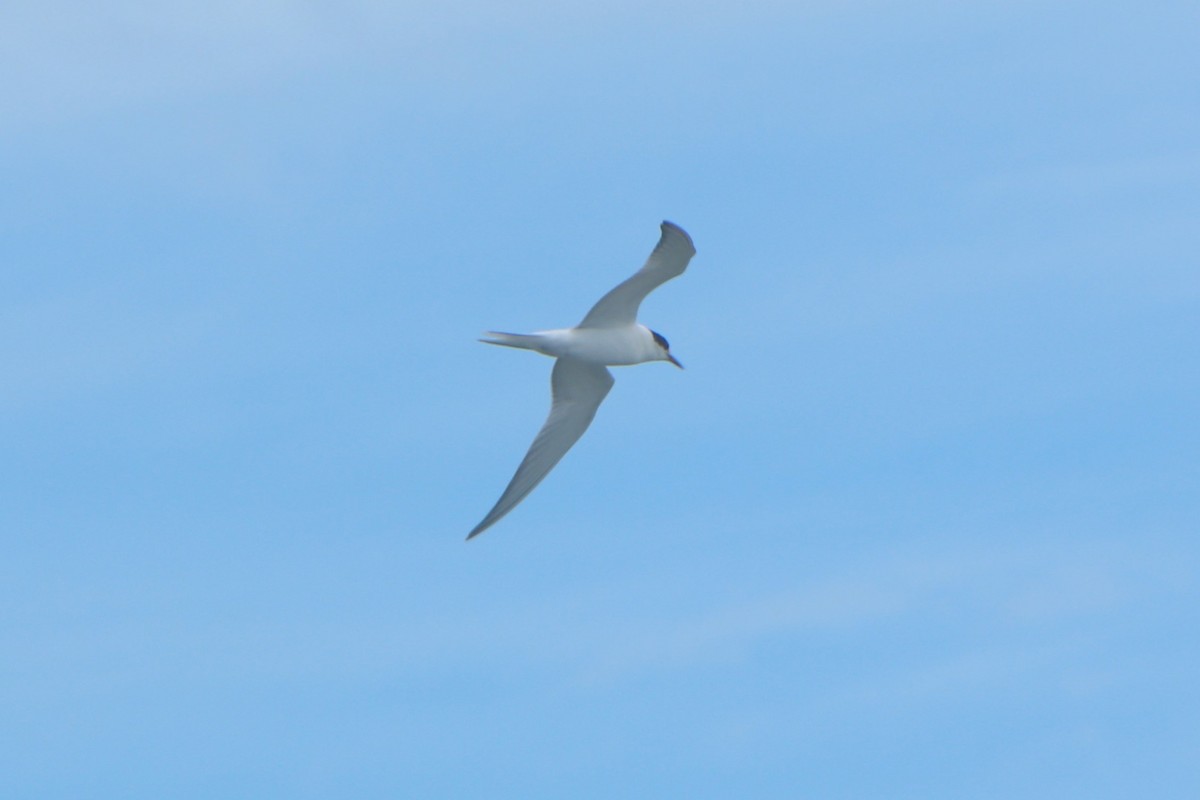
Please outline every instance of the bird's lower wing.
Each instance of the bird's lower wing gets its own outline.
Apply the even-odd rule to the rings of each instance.
[[[523,500],[545,477],[588,428],[599,406],[613,385],[614,380],[606,367],[563,357],[558,359],[552,373],[552,407],[546,421],[501,497],[481,522],[467,535],[469,539],[481,533],[504,516]]]
[[[635,324],[640,304],[649,293],[663,283],[683,273],[696,251],[690,238],[685,231],[672,223],[664,221],[661,226],[661,237],[644,266],[635,274],[609,292],[597,302],[584,318],[579,327],[614,327]]]

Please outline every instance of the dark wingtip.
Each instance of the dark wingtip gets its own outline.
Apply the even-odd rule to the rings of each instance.
[[[695,251],[695,246],[693,241],[689,234],[679,225],[668,220],[663,220],[660,227],[664,235],[669,230],[679,234],[684,238],[694,253]]]
[[[493,525],[497,521],[493,519],[485,519],[470,532],[466,538],[466,541],[469,541],[475,537],[483,533]]]

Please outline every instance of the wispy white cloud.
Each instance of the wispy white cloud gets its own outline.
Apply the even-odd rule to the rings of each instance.
[[[1127,155],[1111,159],[1069,163],[1058,162],[1022,170],[1009,170],[983,178],[974,185],[974,192],[983,197],[1048,192],[1061,197],[1093,198],[1097,195],[1195,185],[1200,182],[1200,149],[1164,153]]]
[[[531,48],[566,53],[572,42],[604,32],[619,36],[612,46],[619,50],[629,33],[661,31],[664,37],[691,35],[726,35],[733,28],[752,31],[758,26],[853,15],[885,4],[878,0],[838,3],[824,1],[799,4],[763,0],[733,9],[727,3],[670,1],[567,4],[536,0],[499,4],[470,0],[447,3],[430,2],[288,3],[271,0],[151,3],[140,0],[121,0],[101,6],[68,1],[45,3],[17,2],[0,9],[0,68],[8,78],[0,86],[0,101],[9,111],[0,123],[2,133],[163,99],[232,89],[239,91],[333,65],[339,68],[362,62],[386,64],[397,87],[481,83],[526,61]]]
[[[698,616],[651,625],[630,622],[629,630],[639,630],[636,636],[625,636],[589,656],[584,679],[606,681],[641,672],[678,668],[699,663],[743,660],[762,644],[803,636],[818,637],[858,630],[880,634],[893,627],[899,630],[919,617],[937,619],[953,625],[952,617],[969,612],[982,624],[999,631],[1030,626],[1046,633],[1058,624],[1108,612],[1128,599],[1129,567],[1117,553],[1097,552],[1083,558],[1051,548],[1026,547],[939,555],[913,554],[883,563],[869,564],[813,585],[765,593],[754,599],[710,610]],[[996,660],[1011,657],[999,643],[1000,655],[969,646],[937,668],[968,676],[996,670]]]
[[[67,397],[76,398],[128,382],[175,359],[219,329],[217,317],[211,310],[149,307],[117,292],[97,290],[66,294],[0,310],[0,370],[5,376],[5,389],[0,395],[0,410],[9,415]]]
[[[6,127],[10,130],[43,121],[75,117],[169,93],[198,91],[214,84],[233,82],[249,71],[268,72],[295,63],[320,44],[316,28],[300,7],[257,2],[149,4],[131,1],[107,4],[103,10],[81,3],[12,3],[0,15],[0,65],[10,78],[4,82],[0,100],[19,113],[6,115]]]

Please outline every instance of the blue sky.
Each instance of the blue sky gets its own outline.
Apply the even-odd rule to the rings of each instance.
[[[202,2],[10,3],[0,13],[0,260],[0,542],[0,789],[5,796],[51,798],[374,797],[1193,798],[1200,792],[1200,469],[1200,177],[1199,10],[1187,2],[349,3]],[[495,501],[547,412],[549,360],[476,343],[479,332],[568,326],[645,259],[665,217],[688,229],[699,251],[686,275],[651,296],[642,313],[689,369],[653,364],[624,370],[588,434],[527,502],[469,546],[462,538]]]

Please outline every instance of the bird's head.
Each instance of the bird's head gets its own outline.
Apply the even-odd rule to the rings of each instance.
[[[682,370],[683,366],[669,351],[669,344],[665,337],[654,331],[650,332],[659,351],[658,356],[658,360],[664,360],[670,362]]]

